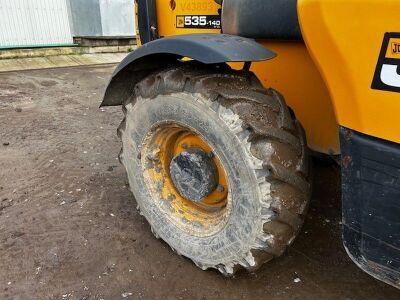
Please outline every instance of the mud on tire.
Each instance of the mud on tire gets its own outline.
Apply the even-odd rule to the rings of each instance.
[[[202,269],[215,268],[225,275],[232,275],[241,267],[253,272],[264,263],[282,254],[293,241],[300,229],[310,196],[309,168],[305,137],[302,127],[289,111],[282,96],[276,91],[272,89],[265,90],[254,74],[250,72],[213,68],[191,63],[187,63],[161,71],[147,77],[137,85],[131,97],[125,101],[124,108],[125,117],[118,130],[123,145],[120,155],[120,160],[125,166],[132,191],[138,203],[138,207],[151,226],[153,233],[171,246],[176,252],[189,258]],[[147,134],[158,124],[169,121],[178,122],[195,130],[211,145],[225,167],[229,182],[230,208],[226,219],[217,231],[203,235],[193,234],[180,229],[171,222],[157,203],[164,199],[154,199],[143,175],[143,158],[140,153]]]

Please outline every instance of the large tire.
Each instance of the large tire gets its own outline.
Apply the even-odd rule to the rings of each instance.
[[[202,269],[215,268],[225,275],[231,275],[242,267],[252,272],[266,262],[283,254],[287,246],[291,244],[301,228],[310,197],[309,166],[307,157],[305,136],[301,126],[288,109],[282,96],[273,89],[265,90],[254,74],[250,72],[212,68],[193,63],[185,63],[179,66],[160,71],[147,77],[137,85],[131,97],[125,101],[124,108],[125,118],[118,130],[123,145],[119,159],[126,168],[130,186],[142,215],[148,220],[155,236],[161,238],[180,254],[189,258]],[[230,203],[226,220],[203,234],[190,227],[186,230],[178,226],[166,216],[167,212],[158,202],[165,199],[156,199],[143,172],[146,161],[142,153],[146,137],[154,126],[172,121],[193,129],[209,143],[225,168],[229,182]]]

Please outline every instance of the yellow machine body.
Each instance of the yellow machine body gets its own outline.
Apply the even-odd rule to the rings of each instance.
[[[321,76],[309,54],[305,45],[300,42],[285,42],[259,41],[269,49],[273,50],[278,56],[274,59],[269,61],[253,63],[251,69],[263,83],[265,87],[272,87],[284,95],[287,103],[293,110],[305,129],[309,148],[314,151],[334,155],[340,152],[338,131],[338,127],[331,99],[327,88]]]
[[[220,29],[199,29],[181,28],[180,23],[185,16],[192,15],[218,15],[218,11],[222,7],[213,1],[207,0],[156,0],[157,14],[158,34],[162,37],[172,35],[195,33],[202,33],[206,32],[215,33],[220,33]]]
[[[313,59],[321,73],[329,89],[336,115],[337,122],[342,126],[376,137],[394,142],[400,143],[400,128],[399,123],[400,101],[400,94],[395,92],[378,90],[371,87],[384,39],[385,32],[400,32],[399,14],[400,10],[400,0],[366,0],[362,1],[352,0],[298,0],[298,6],[299,18],[305,42]],[[384,50],[386,58],[400,59],[400,54],[396,51],[392,54],[391,43],[397,43],[392,39],[388,48]]]
[[[381,0],[369,0],[360,2],[356,0],[298,0],[298,13],[304,42],[292,41],[274,41],[260,40],[261,44],[277,53],[277,57],[269,61],[253,63],[252,70],[266,87],[272,87],[280,91],[305,128],[309,147],[314,151],[330,154],[340,154],[338,124],[366,134],[400,143],[400,133],[397,114],[400,110],[400,94],[371,89],[371,85],[378,60],[385,32],[400,32],[400,28],[396,12],[400,11],[400,2],[393,0],[385,1],[384,7]],[[218,15],[221,7],[212,0],[156,0],[157,12],[158,33],[160,37],[183,34],[198,33],[219,33],[220,29],[199,29],[181,28],[179,23],[185,15]],[[234,67],[240,68],[241,64],[233,64]],[[376,16],[372,21],[370,15]],[[337,22],[337,20],[347,20],[344,22]],[[337,1],[344,2],[338,5]]]

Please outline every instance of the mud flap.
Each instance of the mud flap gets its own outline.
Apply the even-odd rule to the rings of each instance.
[[[342,155],[342,187],[343,233],[344,246],[350,257],[361,269],[378,279],[394,286],[400,289],[400,145],[362,134],[342,127],[340,131]]]

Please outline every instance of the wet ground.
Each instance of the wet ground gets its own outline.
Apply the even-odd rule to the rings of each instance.
[[[137,213],[135,201],[127,187],[127,178],[117,159],[120,147],[116,129],[122,117],[120,108],[98,109],[102,94],[113,67],[103,66],[17,72],[0,74],[0,299],[265,299],[400,299],[400,291],[374,279],[357,268],[346,255],[340,240],[340,204],[339,173],[336,166],[323,161],[316,161],[314,191],[309,214],[301,234],[286,254],[265,266],[255,275],[240,273],[235,279],[226,279],[214,271],[200,271],[188,260],[173,253],[167,245],[153,237],[145,220]]]

